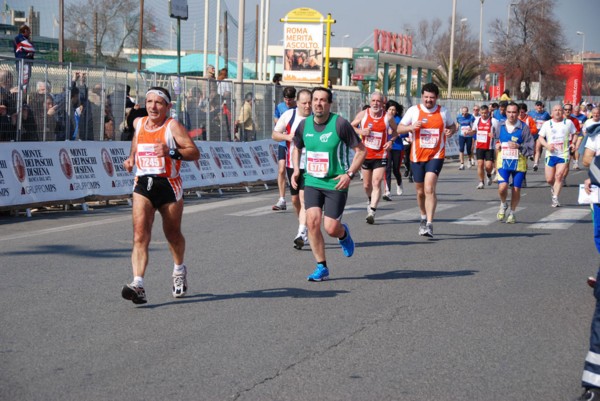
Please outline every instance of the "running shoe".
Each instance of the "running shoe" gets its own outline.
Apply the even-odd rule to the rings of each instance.
[[[397,195],[399,196],[403,195],[403,185],[402,183],[399,185],[397,185],[396,192]]]
[[[484,189],[484,182],[482,181],[478,184],[477,189]]]
[[[497,220],[499,221],[503,221],[505,217],[506,211],[508,209],[508,205],[501,205],[497,214]]]
[[[143,304],[147,303],[146,293],[144,288],[140,286],[136,286],[134,282],[133,282],[122,287],[122,296],[124,299],[132,301],[135,304]]]
[[[507,224],[512,224],[516,223],[516,219],[514,213],[511,212],[508,216],[507,220],[506,221]]]
[[[383,196],[382,199],[386,201],[392,201],[391,194],[390,192],[386,192]]]
[[[488,175],[487,178],[487,185],[490,186],[491,186],[492,182],[492,178],[491,175]]]
[[[470,160],[469,163],[469,167],[467,168],[472,169],[475,165],[475,164],[473,160]]]
[[[432,223],[426,223],[425,231],[423,235],[430,238],[433,238],[433,227]]]
[[[460,164],[459,168],[457,169],[460,170],[464,170],[465,169],[464,164]]]
[[[574,401],[593,401],[600,400],[600,388],[586,388],[581,396],[575,399]]]
[[[555,208],[561,206],[559,202],[557,197],[556,196],[552,196],[552,201],[551,206]]]
[[[587,283],[591,288],[595,288],[597,279],[594,277],[591,276],[587,278]]]
[[[275,211],[285,210],[287,209],[286,202],[285,200],[281,199],[277,202],[277,204],[272,207],[272,210]]]
[[[538,164],[534,164],[533,167],[533,171],[536,172],[538,171]]]
[[[329,275],[329,273],[328,268],[319,263],[318,263],[315,270],[312,274],[307,277],[307,280],[310,281],[319,282],[327,279]]]
[[[374,224],[375,220],[375,211],[371,210],[369,210],[366,218],[366,222],[369,224]]]
[[[576,170],[580,170],[580,168],[578,164],[578,161],[574,161],[573,166],[574,169]]]
[[[304,238],[302,234],[300,233],[299,233],[293,242],[294,242],[294,248],[300,250],[302,249],[305,244]]]
[[[420,236],[424,236],[426,233],[427,222],[425,219],[421,219],[420,222],[419,230],[419,234]]]
[[[344,222],[343,224],[342,224],[346,232],[346,238],[343,240],[338,239],[338,241],[341,246],[344,253],[346,257],[350,257],[352,256],[354,252],[355,244],[351,236],[349,228]]]
[[[187,290],[187,268],[184,266],[183,272],[180,274],[173,274],[173,282],[172,291],[173,297],[178,298],[183,297]]]

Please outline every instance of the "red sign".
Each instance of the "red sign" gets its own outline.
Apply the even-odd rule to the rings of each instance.
[[[412,36],[406,35],[375,29],[374,32],[374,50],[376,51],[387,52],[410,56],[412,55]]]

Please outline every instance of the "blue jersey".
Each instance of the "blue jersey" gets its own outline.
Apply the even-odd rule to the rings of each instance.
[[[392,146],[392,150],[404,150],[403,138],[405,138],[409,136],[409,134],[401,134],[403,135],[399,135],[393,143]],[[394,118],[397,125],[399,124],[401,119],[400,116],[395,116]]]
[[[468,113],[466,117],[461,114],[458,115],[456,120],[460,127],[459,128],[459,135],[461,136],[465,136],[465,130],[471,130],[473,124],[475,120],[475,118],[472,114]]]
[[[506,114],[502,114],[499,109],[496,109],[491,116],[500,122],[505,121],[506,121],[507,117]]]
[[[274,113],[274,118],[275,118],[279,119],[283,113],[289,109],[285,102],[280,102],[276,107]],[[279,145],[282,146],[287,147],[287,141],[283,141],[279,142]]]
[[[497,168],[509,171],[527,171],[527,161],[526,157],[533,154],[534,146],[534,142],[529,130],[528,126],[519,120],[513,131],[509,133],[506,126],[506,121],[500,123],[499,128],[498,139],[501,144],[501,148],[497,162]],[[511,149],[508,145],[509,141],[520,145],[518,149]]]
[[[538,129],[538,132],[541,127],[545,121],[547,121],[551,119],[551,117],[547,111],[543,111],[542,113],[538,113],[537,111],[533,110],[529,112],[528,111],[528,115],[532,117],[535,121]]]

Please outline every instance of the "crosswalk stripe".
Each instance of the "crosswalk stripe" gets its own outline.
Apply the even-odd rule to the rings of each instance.
[[[225,207],[236,206],[248,203],[252,203],[262,201],[270,198],[263,196],[257,196],[255,197],[244,197],[225,200],[208,203],[204,204],[192,205],[185,205],[184,209],[183,214],[187,214],[201,212],[215,209]]]
[[[489,225],[496,222],[497,218],[496,216],[500,206],[495,206],[490,208],[480,211],[456,220],[450,223],[455,224],[483,226]],[[517,207],[516,212],[518,212],[524,209],[524,207]],[[506,214],[508,216],[508,209]]]
[[[352,205],[346,205],[345,209],[344,210],[344,215],[353,214],[353,213],[362,212],[367,213],[367,203],[368,202],[364,201],[360,203],[356,203]]]
[[[536,223],[529,226],[529,228],[536,229],[548,229],[552,230],[567,229],[580,220],[587,216],[590,212],[590,208],[561,208],[555,212],[541,219]]]
[[[408,209],[394,213],[389,214],[379,217],[380,220],[394,220],[399,221],[414,220],[418,221],[420,217],[420,209],[417,207]],[[436,209],[436,213],[456,207],[458,204],[439,203]]]

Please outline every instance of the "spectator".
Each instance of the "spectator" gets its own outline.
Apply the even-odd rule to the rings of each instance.
[[[219,74],[217,80],[218,92],[223,102],[227,100],[231,98],[232,86],[231,82],[225,81],[228,77],[228,68],[224,68],[219,71]]]
[[[254,141],[256,137],[256,129],[253,118],[253,109],[252,104],[254,100],[253,92],[247,92],[244,99],[245,100],[240,110],[239,116],[239,120],[236,121],[236,125],[238,126],[241,133],[239,139],[244,142],[250,141]]]
[[[17,115],[16,113],[12,115],[13,136],[15,140],[23,141],[37,141],[39,140],[36,121],[35,122],[34,114],[29,105],[23,104],[21,111],[21,116],[22,118],[21,123],[20,136],[18,132],[19,127],[18,126]]]
[[[19,34],[14,39],[13,45],[15,58],[17,59],[17,71],[20,71],[20,60],[24,60],[22,83],[24,88],[27,87],[28,82],[31,75],[31,63],[29,60],[34,60],[35,50],[30,38],[31,31],[28,25],[22,25],[19,29]]]

